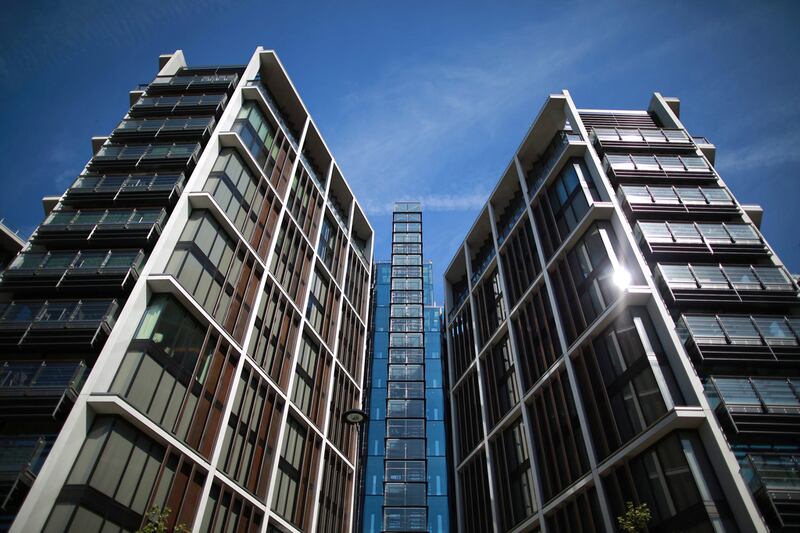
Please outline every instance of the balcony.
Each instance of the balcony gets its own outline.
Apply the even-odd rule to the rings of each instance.
[[[707,393],[719,420],[728,435],[735,435],[736,441],[740,443],[749,439],[757,441],[768,435],[771,442],[780,441],[796,442],[800,437],[800,397],[797,392],[800,381],[782,378],[712,377],[706,385]]]
[[[227,94],[216,94],[189,95],[175,96],[141,96],[130,109],[130,115],[137,118],[146,117],[185,115],[210,115],[219,116],[227,103],[228,98]]]
[[[201,148],[200,143],[184,144],[161,144],[139,145],[111,144],[107,143],[101,147],[90,162],[90,168],[97,171],[110,170],[123,168],[128,169],[154,169],[169,168],[180,169],[193,168],[197,161]]]
[[[88,373],[88,369],[82,361],[72,362],[46,361],[28,362],[4,362],[0,367],[0,416],[6,418],[45,416],[60,420],[68,413],[78,396]]]
[[[498,217],[497,225],[498,241],[498,246],[502,244],[511,232],[515,224],[526,210],[524,199],[521,191],[517,191],[516,195],[511,199],[503,211]]]
[[[735,308],[747,303],[748,310],[758,306],[767,309],[773,309],[777,306],[792,307],[799,305],[798,287],[782,268],[774,266],[750,265],[688,264],[659,264],[656,270],[656,279],[670,306],[697,307]]]
[[[690,183],[715,181],[717,179],[715,174],[704,158],[694,155],[668,155],[606,154],[603,160],[604,169],[614,184],[647,181],[652,181],[656,183],[665,181]]]
[[[103,175],[87,174],[79,176],[66,193],[62,203],[72,206],[112,205],[117,206],[153,205],[158,204],[173,205],[183,191],[184,174],[180,173],[173,174],[110,175]]]
[[[76,248],[88,246],[95,247],[125,246],[146,248],[157,239],[167,218],[167,212],[163,209],[113,209],[111,210],[61,210],[52,212],[39,227],[33,237],[34,242],[46,244],[52,248]]]
[[[683,314],[677,322],[676,329],[696,367],[704,371],[720,368],[747,372],[754,368],[760,370],[770,371],[800,366],[800,317],[789,316],[741,315],[715,315]]]
[[[1,277],[0,287],[17,293],[36,294],[51,294],[55,292],[61,295],[83,295],[95,293],[121,295],[127,293],[139,277],[139,273],[146,260],[146,254],[141,250],[120,250],[100,250],[35,252],[29,251],[18,255]]]
[[[231,73],[227,74],[207,74],[185,75],[163,76],[156,77],[147,87],[147,96],[164,94],[187,93],[214,92],[221,92],[230,93],[237,85],[239,78],[239,73]]]
[[[474,287],[482,275],[490,265],[496,254],[496,250],[490,238],[484,244],[475,255],[472,261],[472,271],[471,282]]]
[[[718,261],[756,259],[770,255],[769,250],[754,227],[749,224],[733,223],[650,222],[641,220],[634,226],[634,234],[643,252],[652,259],[662,260],[662,258],[692,260],[697,258],[710,259]]]
[[[726,189],[717,187],[675,186],[620,185],[617,196],[628,218],[633,219],[648,217],[667,218],[671,220],[714,220],[719,221],[732,220],[740,216],[741,214],[733,199]]]
[[[580,135],[569,130],[562,130],[557,132],[547,147],[536,162],[534,162],[531,169],[527,175],[528,190],[532,198],[535,193],[544,182],[549,174],[571,142],[578,142],[582,141]]]
[[[776,531],[786,531],[800,529],[800,456],[785,454],[749,454],[739,458],[741,473],[759,505],[770,527]]]
[[[35,480],[50,450],[55,439],[55,435],[45,436],[27,436],[5,437],[0,438],[0,485],[4,490],[0,494],[0,508],[5,510],[17,508]]]
[[[273,115],[279,123],[283,131],[296,151],[298,150],[298,140],[299,135],[294,128],[290,127],[289,123],[275,100],[270,93],[259,80],[250,80],[245,83],[245,87],[254,87],[263,98]]]
[[[695,148],[691,138],[683,130],[675,129],[594,127],[589,133],[589,138],[598,150],[604,151],[608,149],[636,151],[668,151],[672,152],[680,150],[689,151],[694,151]]]
[[[178,117],[156,118],[125,119],[116,127],[111,136],[112,142],[140,142],[144,140],[151,140],[159,142],[172,141],[185,141],[204,142],[209,138],[214,128],[216,121],[213,117],[204,117]]]
[[[79,300],[14,301],[0,305],[0,348],[40,349],[57,348],[63,351],[99,351],[114,325],[119,309],[117,301],[113,299],[87,299]]]

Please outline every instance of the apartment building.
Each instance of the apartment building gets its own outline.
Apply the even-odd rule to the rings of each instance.
[[[160,57],[156,78],[130,92],[130,109],[109,136],[92,139],[93,157],[64,195],[47,203],[47,216],[2,276],[0,318],[0,499],[3,529],[14,531],[136,531],[156,513],[165,513],[169,529],[181,525],[193,531],[342,532],[352,527],[357,462],[357,428],[345,421],[344,413],[361,405],[372,265],[373,230],[275,52],[258,48],[244,66],[189,67],[181,51]]]
[[[616,530],[627,503],[648,505],[650,531],[789,531],[800,527],[800,434],[800,313],[797,286],[760,232],[761,209],[739,204],[714,168],[715,148],[707,139],[690,134],[680,121],[680,101],[654,93],[647,110],[631,111],[579,109],[567,91],[550,95],[445,272],[447,356],[453,430],[458,531],[468,532],[505,531],[584,532]]]
[[[363,464],[361,532],[368,533],[411,531],[450,532],[450,457],[442,360],[441,307],[435,305],[432,264],[423,260],[423,216],[421,204],[416,202],[396,202],[392,217],[392,244],[391,261],[374,263],[374,280],[367,404],[369,420],[362,452],[364,456]]]

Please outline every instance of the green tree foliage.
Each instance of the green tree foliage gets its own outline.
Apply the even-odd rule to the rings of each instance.
[[[628,533],[640,533],[644,531],[651,518],[651,513],[646,503],[644,503],[634,506],[633,502],[627,500],[625,512],[617,518],[621,531]]]
[[[175,525],[173,529],[170,530],[167,523],[172,510],[166,506],[163,510],[154,505],[146,514],[146,524],[135,533],[189,533],[189,529],[185,524],[179,523]]]

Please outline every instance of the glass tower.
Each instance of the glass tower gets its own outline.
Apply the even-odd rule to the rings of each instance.
[[[369,400],[370,420],[367,432],[363,527],[365,533],[416,531],[449,532],[449,513],[445,408],[441,351],[441,308],[434,305],[432,265],[423,261],[421,204],[413,202],[398,202],[393,209],[392,262],[377,262],[375,268],[372,363]]]

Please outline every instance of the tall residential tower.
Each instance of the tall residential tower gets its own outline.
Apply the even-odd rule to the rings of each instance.
[[[441,308],[435,305],[431,263],[423,261],[422,205],[414,202],[397,202],[393,214],[391,262],[376,262],[374,277],[371,356],[368,390],[369,421],[364,452],[366,457],[364,462],[362,532],[367,533],[425,531],[432,533],[450,532],[448,469],[448,445],[441,351]]]
[[[647,111],[579,110],[567,91],[550,96],[445,272],[446,320],[456,474],[458,531],[482,533],[489,531],[595,532],[615,530],[628,502],[649,506],[649,531],[737,531],[794,530],[800,526],[800,367],[800,321],[798,288],[759,231],[761,210],[739,204],[714,168],[715,148],[705,138],[692,136],[679,121],[679,100],[654,94]]]
[[[135,531],[146,522],[150,510],[169,511],[168,526],[182,524],[195,531],[283,532],[314,531],[338,533],[351,527],[357,462],[356,429],[344,421],[343,413],[361,404],[371,268],[372,229],[275,53],[259,48],[243,66],[188,67],[181,51],[161,57],[157,78],[131,92],[131,108],[109,137],[93,139],[94,156],[66,193],[46,204],[50,212],[2,277],[0,317],[0,501],[4,515],[1,530],[62,532]]]

